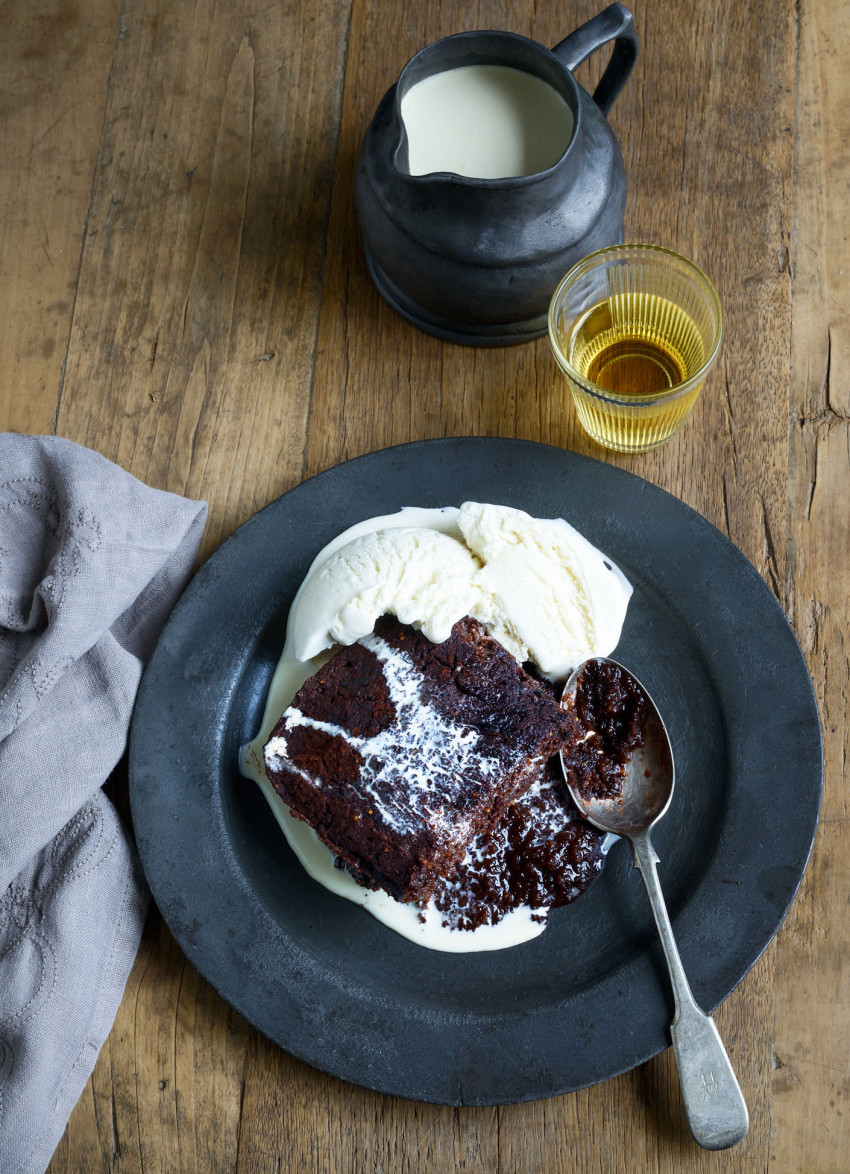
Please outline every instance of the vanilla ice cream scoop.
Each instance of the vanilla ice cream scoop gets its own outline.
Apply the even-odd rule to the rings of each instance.
[[[620,570],[576,530],[562,519],[541,520],[509,507],[465,503],[459,511],[458,524],[467,546],[482,565],[476,577],[478,597],[471,613],[521,662],[531,660],[551,678],[563,677],[588,656],[609,655],[618,642],[632,588]]]
[[[334,644],[349,645],[372,632],[376,618],[389,612],[405,623],[418,626],[431,641],[438,643],[448,639],[455,621],[470,613],[476,597],[475,577],[479,566],[461,540],[426,526],[395,526],[361,534],[342,546],[309,575],[295,605],[292,630],[298,659],[308,659]]]
[[[608,655],[617,644],[632,590],[626,578],[605,556],[563,520],[539,520],[510,507],[465,502],[461,508],[409,509],[350,528],[320,553],[295,599],[290,616],[290,635],[298,660],[306,661],[335,644],[348,645],[370,633],[378,616],[389,613],[422,630],[434,643],[447,639],[455,622],[471,614],[520,661],[532,660],[543,672],[555,678],[565,676],[585,658]]]

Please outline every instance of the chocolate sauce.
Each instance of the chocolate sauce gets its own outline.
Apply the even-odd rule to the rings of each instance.
[[[646,698],[631,677],[617,665],[606,661],[590,660],[578,678],[572,709],[578,721],[578,728],[564,754],[564,761],[570,784],[585,797],[603,799],[617,799],[622,793],[625,767],[634,752],[644,741],[644,729],[648,713]]]
[[[491,834],[475,839],[459,866],[439,881],[432,900],[445,917],[445,924],[457,930],[472,930],[483,924],[495,924],[509,911],[523,905],[538,911],[531,916],[545,922],[548,908],[564,905],[576,899],[600,872],[605,861],[601,846],[605,837],[580,817],[561,779],[556,759],[542,766],[540,777],[525,794],[511,805],[499,826]]]

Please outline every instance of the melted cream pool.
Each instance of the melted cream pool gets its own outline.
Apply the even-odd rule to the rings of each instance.
[[[439,951],[461,953],[503,949],[534,939],[545,929],[548,910],[519,906],[494,925],[484,925],[472,931],[455,931],[443,926],[443,915],[431,904],[422,909],[415,905],[399,903],[382,890],[369,890],[359,886],[346,871],[336,868],[334,854],[320,840],[312,828],[292,815],[267,778],[263,765],[263,749],[276,722],[305,681],[329,659],[334,650],[328,650],[303,663],[294,654],[293,623],[304,589],[313,574],[338,550],[359,536],[384,528],[421,526],[458,536],[456,508],[426,509],[408,508],[396,514],[370,519],[343,532],[323,549],[315,559],[290,609],[285,646],[271,683],[261,726],[255,738],[241,749],[240,773],[258,783],[292,850],[310,876],[332,892],[365,908],[378,920],[415,944]]]

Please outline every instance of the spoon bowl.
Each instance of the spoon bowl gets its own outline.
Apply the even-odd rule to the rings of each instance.
[[[579,665],[567,681],[563,691],[561,704],[565,709],[574,704],[579,678],[589,663],[614,666],[627,679],[628,687],[644,700],[645,715],[642,725],[642,743],[636,747],[622,768],[622,793],[615,797],[597,796],[580,791],[571,784],[569,767],[561,754],[562,769],[576,804],[586,819],[600,829],[626,838],[653,826],[668,810],[672,798],[675,780],[674,759],[667,729],[649,694],[637,678],[621,665],[608,658],[595,658]]]
[[[565,778],[578,810],[599,829],[628,839],[648,894],[670,974],[675,1003],[671,1034],[688,1123],[695,1140],[706,1149],[725,1149],[740,1142],[748,1133],[749,1119],[745,1100],[715,1024],[693,998],[675,941],[657,873],[658,858],[651,843],[650,830],[670,807],[675,779],[673,752],[664,722],[646,689],[626,668],[606,658],[593,658],[578,666],[565,685],[560,706],[575,716],[579,728],[570,747],[560,755]]]

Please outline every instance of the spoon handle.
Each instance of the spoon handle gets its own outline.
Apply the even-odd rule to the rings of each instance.
[[[706,1149],[725,1149],[738,1143],[746,1136],[749,1126],[748,1112],[742,1092],[715,1024],[699,1007],[693,998],[678,951],[658,878],[656,866],[658,860],[647,830],[632,837],[635,866],[643,878],[662,943],[672,982],[676,1010],[671,1029],[682,1094],[689,1126],[696,1141]]]

